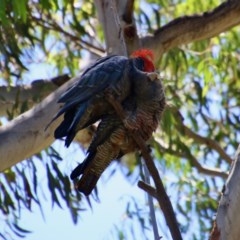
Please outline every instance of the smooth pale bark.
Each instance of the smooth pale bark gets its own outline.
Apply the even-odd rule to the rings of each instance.
[[[61,117],[52,124],[45,130],[46,127],[58,110],[59,110],[60,106],[57,101],[62,93],[68,89],[71,84],[78,79],[78,76],[65,84],[47,97],[39,104],[30,110],[20,115],[16,118],[4,126],[0,126],[0,171],[3,171],[8,168],[14,165],[23,160],[28,158],[46,148],[54,141],[54,137],[53,133],[55,129],[62,119]],[[83,143],[89,142],[90,138],[89,136],[90,132],[86,129],[79,133],[78,136],[79,141]]]
[[[0,116],[6,116],[9,112],[13,112],[13,114],[20,114],[20,110],[25,104],[29,108],[33,107],[36,103],[41,101],[45,97],[54,91],[60,86],[66,82],[71,78],[67,75],[62,75],[48,80],[38,79],[40,80],[35,80],[29,85],[9,87],[5,86],[0,87]]]
[[[233,163],[231,170],[223,190],[218,209],[214,226],[211,236],[210,240],[239,240],[240,238],[240,181],[240,144],[236,153],[235,160]]]
[[[99,20],[103,29],[106,41],[106,50],[108,54],[111,54],[126,55],[126,48],[124,40],[122,34],[119,30],[121,27],[119,16],[120,13],[123,12],[123,9],[127,2],[127,0],[95,0],[95,5],[97,9],[98,17]]]

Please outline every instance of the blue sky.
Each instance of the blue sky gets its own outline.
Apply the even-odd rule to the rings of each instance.
[[[115,173],[114,177],[108,178],[109,171],[106,171],[99,182],[98,186],[100,202],[92,201],[93,209],[88,208],[80,214],[79,220],[77,225],[73,225],[68,209],[61,209],[56,206],[52,209],[51,204],[51,200],[46,201],[42,200],[45,217],[45,221],[44,221],[39,209],[34,205],[32,213],[25,211],[21,218],[20,225],[28,229],[33,231],[33,233],[29,234],[26,239],[30,240],[49,239],[56,239],[60,240],[75,239],[78,235],[77,239],[88,239],[92,240],[109,239],[113,239],[114,225],[120,225],[126,222],[130,223],[125,214],[126,206],[126,201],[130,195],[136,197],[139,202],[146,206],[146,211],[148,211],[145,194],[135,185],[130,184],[123,175],[119,169]],[[117,163],[113,163],[109,170],[113,169]],[[148,235],[150,240],[152,237],[151,230]],[[138,239],[142,239],[140,236],[140,231]]]
[[[104,239],[113,228],[113,223],[122,217],[124,213],[124,204],[121,202],[120,197],[123,193],[127,194],[133,190],[134,188],[127,183],[121,173],[118,172],[114,178],[108,184],[104,184],[101,180],[99,192],[101,201],[99,203],[92,201],[93,206],[93,210],[88,208],[81,215],[77,225],[73,224],[68,209],[61,209],[56,206],[52,209],[51,204],[51,199],[47,202],[43,203],[43,207],[45,215],[45,222],[43,219],[38,208],[34,208],[34,213],[25,212],[21,221],[22,226],[27,226],[28,228],[33,230],[33,234],[31,234],[26,238],[30,240],[47,239],[74,239],[77,235],[81,239]]]

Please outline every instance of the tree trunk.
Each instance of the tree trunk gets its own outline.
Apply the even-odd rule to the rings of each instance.
[[[240,206],[240,152],[240,144],[236,153],[235,159],[232,165],[231,170],[223,190],[218,209],[215,222],[214,221],[214,226],[212,231],[210,240],[240,240],[240,216],[239,212]]]

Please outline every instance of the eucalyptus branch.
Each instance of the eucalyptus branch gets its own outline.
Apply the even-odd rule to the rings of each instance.
[[[29,85],[9,87],[5,86],[0,87],[0,116],[5,116],[11,114],[13,118],[13,116],[20,113],[26,110],[42,100],[42,99],[55,90],[60,86],[67,82],[71,78],[66,74],[55,77],[51,79],[41,79],[35,80]]]
[[[146,192],[153,197],[157,199],[157,193],[155,188],[148,184],[142,181],[139,181],[138,183],[138,187],[145,191]]]
[[[45,128],[52,118],[52,113],[58,112],[60,105],[56,103],[60,97],[74,82],[79,80],[79,77],[75,77],[70,80],[66,83],[60,87],[31,109],[25,112],[6,124],[0,127],[0,172],[1,172],[23,160],[28,158],[48,147],[54,140],[54,132],[56,128],[60,123],[64,117],[61,116],[49,126],[49,127],[45,132]],[[78,132],[78,141],[84,144],[88,144],[91,139],[91,133],[88,129],[84,129]]]
[[[32,20],[34,21],[39,25],[46,29],[51,30],[57,31],[63,34],[71,40],[75,42],[76,45],[77,43],[82,48],[86,49],[92,53],[97,55],[99,56],[103,56],[104,51],[105,50],[101,48],[93,45],[93,44],[80,38],[79,37],[79,36],[74,35],[65,30],[59,25],[55,22],[44,21],[43,19],[33,16],[32,15]]]
[[[154,147],[160,152],[168,153],[171,155],[187,159],[190,162],[191,166],[195,167],[198,171],[200,173],[212,176],[217,176],[226,179],[228,175],[228,173],[224,172],[217,168],[211,168],[204,166],[202,166],[194,155],[192,155],[190,151],[179,151],[168,148],[163,147],[156,139],[154,142]]]
[[[216,218],[213,224],[213,228],[211,233],[210,240],[230,240],[239,239],[240,233],[240,229],[238,224],[240,221],[239,206],[240,206],[239,202],[240,190],[239,184],[240,178],[240,145],[239,145],[235,156],[234,161],[231,167],[230,173],[227,179],[223,189],[216,216]]]
[[[113,13],[116,26],[117,30],[118,28],[119,33],[119,37],[120,43],[123,49],[122,51],[124,56],[128,56],[126,44],[124,38],[124,36],[120,21],[116,5],[116,1],[115,0],[111,0],[111,6]]]
[[[208,146],[209,148],[214,150],[218,153],[220,157],[230,164],[234,161],[233,160],[222,148],[216,140],[206,137],[202,136],[199,134],[194,132],[183,123],[183,118],[180,112],[177,108],[172,106],[168,106],[174,114],[175,118],[177,118],[177,124],[176,126],[180,133],[192,139],[197,143],[203,144]]]
[[[159,240],[160,238],[157,225],[156,217],[154,208],[153,197],[152,195],[147,193],[149,207],[150,209],[150,214],[152,222],[154,237],[155,240]],[[149,172],[145,163],[142,158],[143,171],[144,173],[144,179],[147,184],[150,184],[150,176]]]
[[[143,46],[154,50],[156,60],[160,59],[164,52],[167,52],[168,50],[181,45],[190,43],[192,42],[210,38],[218,35],[222,32],[226,31],[239,24],[240,24],[240,0],[229,0],[224,2],[217,7],[211,11],[207,12],[197,15],[180,17],[170,22],[164,26],[157,30],[153,36],[147,36],[141,39]]]

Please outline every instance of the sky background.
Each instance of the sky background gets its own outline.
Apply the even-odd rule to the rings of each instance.
[[[61,203],[64,209],[60,209],[56,204],[53,208],[48,189],[44,190],[43,186],[47,187],[46,177],[46,172],[43,166],[38,159],[36,162],[38,174],[41,183],[39,186],[47,199],[41,198],[42,206],[44,214],[44,218],[41,214],[39,207],[33,203],[32,213],[24,209],[19,225],[22,227],[32,231],[26,238],[28,240],[53,239],[63,240],[70,239],[75,239],[104,240],[117,239],[115,229],[117,225],[120,230],[123,226],[134,227],[134,233],[138,239],[145,239],[142,235],[141,229],[139,224],[134,217],[131,219],[126,216],[126,208],[127,204],[133,206],[132,195],[136,199],[138,206],[141,206],[140,211],[145,213],[148,217],[149,208],[147,205],[147,196],[142,190],[137,187],[137,182],[131,183],[126,178],[123,173],[123,167],[116,162],[112,163],[99,180],[98,185],[99,202],[91,200],[92,205],[92,209],[85,204],[86,210],[79,213],[79,219],[77,225],[73,224],[69,211],[62,200]],[[65,172],[71,172],[71,166],[77,164],[84,156],[75,144],[70,148],[66,149],[63,142],[56,141],[53,145],[56,150],[62,155],[63,159],[60,163],[60,169]],[[148,239],[154,239],[151,228],[147,233]],[[128,228],[127,239],[134,239]],[[166,223],[162,220],[162,224],[163,230]],[[110,176],[113,170],[116,170],[113,176]],[[134,212],[135,208],[130,207]],[[163,216],[160,216],[161,221]],[[22,238],[15,238],[20,240]]]
[[[124,215],[126,207],[125,201],[121,197],[135,193],[139,199],[143,200],[141,190],[136,186],[131,186],[126,180],[120,171],[116,171],[115,176],[106,183],[103,180],[99,182],[99,194],[100,202],[92,201],[93,209],[88,208],[80,214],[80,217],[77,225],[73,224],[69,211],[66,209],[61,209],[55,205],[52,209],[50,197],[43,205],[45,217],[45,221],[44,221],[39,209],[36,205],[33,209],[33,213],[24,211],[21,221],[21,226],[27,227],[28,229],[33,230],[33,233],[28,235],[26,239],[32,240],[49,239],[56,239],[60,240],[67,239],[89,239],[93,240],[106,239],[110,239],[111,235],[109,233],[114,230],[114,224],[116,224],[120,221],[124,221]],[[107,172],[102,178],[106,178]]]

